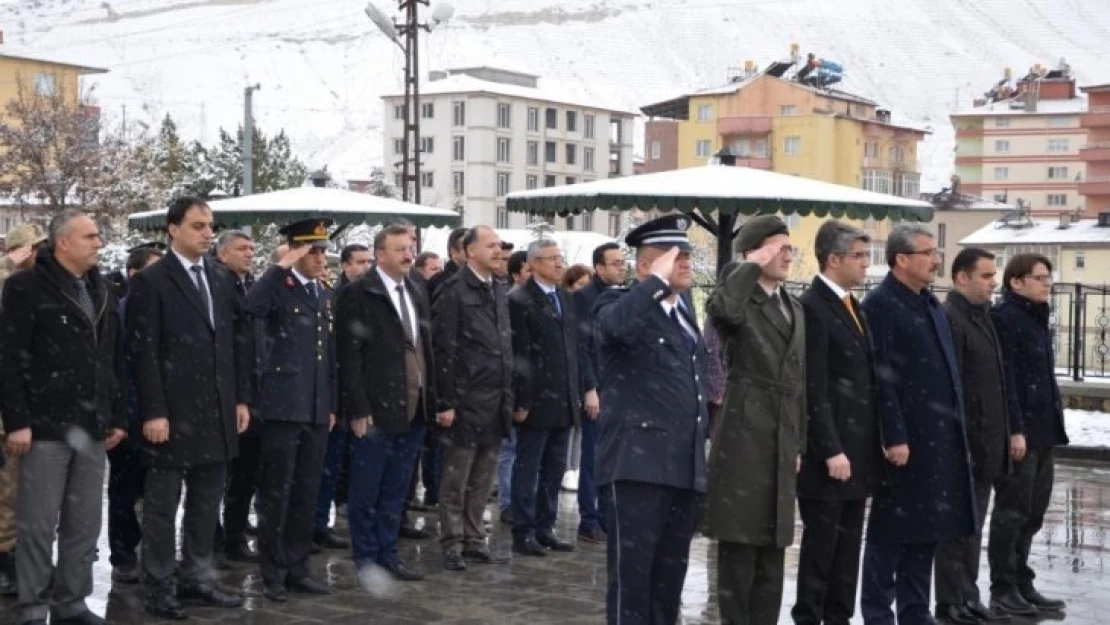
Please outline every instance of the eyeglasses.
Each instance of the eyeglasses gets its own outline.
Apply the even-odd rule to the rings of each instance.
[[[561,256],[544,256],[536,257],[535,260],[550,262],[563,262],[566,258],[560,255]]]
[[[849,258],[855,260],[861,260],[866,259],[870,257],[870,251],[860,251],[856,252],[837,254],[844,258]]]
[[[907,255],[920,255],[924,256],[935,257],[939,256],[939,251],[936,247],[924,250],[917,250],[903,253]]]
[[[1051,274],[1031,274],[1025,277],[1029,279],[1034,280],[1043,284],[1052,284],[1054,280]]]

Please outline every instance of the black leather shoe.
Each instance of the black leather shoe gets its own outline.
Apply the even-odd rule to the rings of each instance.
[[[597,544],[603,544],[607,542],[607,535],[600,527],[593,527],[585,530],[579,530],[577,537],[579,541]]]
[[[979,625],[983,622],[978,618],[964,605],[948,604],[938,604],[935,611],[935,615],[941,622],[950,623],[954,625]]]
[[[321,595],[328,595],[333,594],[331,590],[326,584],[311,577],[307,577],[295,578],[291,577],[287,579],[286,587],[292,592],[302,594]]]
[[[114,583],[127,584],[134,584],[140,582],[140,576],[137,566],[133,565],[121,565],[119,566],[114,566],[111,574],[111,578]]]
[[[1000,613],[1008,615],[1028,616],[1036,614],[1037,609],[1024,598],[1021,594],[1016,591],[1012,591],[1005,594],[992,596],[990,604],[991,608]]]
[[[1025,600],[1039,611],[1061,611],[1066,608],[1066,604],[1063,600],[1047,598],[1034,588],[1020,590],[1020,594]]]
[[[542,546],[553,551],[564,552],[572,552],[576,549],[573,544],[562,540],[558,538],[552,533],[545,534],[541,533],[536,535],[536,541]]]
[[[184,610],[182,606],[175,596],[172,590],[166,590],[149,592],[144,601],[144,610],[150,615],[159,619],[178,620],[185,620],[189,618],[188,614]]]
[[[423,528],[419,529],[411,525],[402,525],[399,532],[399,537],[411,540],[424,540],[430,538],[431,536],[430,532]]]
[[[424,579],[424,575],[408,566],[399,560],[382,567],[391,574],[397,581],[420,581]]]
[[[227,546],[225,553],[225,557],[230,561],[245,563],[250,563],[257,562],[257,554],[245,542]]]
[[[178,592],[178,597],[181,601],[219,608],[234,608],[241,607],[244,603],[244,597],[237,595],[231,594],[222,590],[215,584],[196,584],[198,585],[182,586]]]
[[[350,547],[349,542],[336,535],[332,529],[323,530],[315,532],[313,539],[313,544],[321,548],[325,549],[342,550]]]
[[[444,555],[444,569],[451,571],[462,571],[466,570],[467,566],[461,554],[457,552],[452,552]]]
[[[523,555],[539,557],[546,557],[547,551],[534,537],[529,537],[521,540],[514,540],[512,550],[516,553]]]
[[[288,601],[288,592],[284,586],[277,584],[266,584],[263,588],[263,596],[267,599],[274,602],[281,603]]]
[[[483,546],[478,548],[464,549],[462,553],[463,558],[469,561],[485,564],[498,564],[507,563],[509,559],[500,557],[494,556],[488,548]]]
[[[107,625],[108,621],[88,610],[83,611],[85,612],[66,618],[53,620],[54,625]]]
[[[984,622],[1006,622],[1010,620],[1009,616],[1002,614],[997,611],[990,608],[985,605],[979,600],[967,602],[966,606],[971,613]]]

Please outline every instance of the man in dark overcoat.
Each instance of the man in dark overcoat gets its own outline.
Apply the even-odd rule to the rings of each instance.
[[[937,543],[973,535],[975,531],[975,504],[964,419],[962,385],[951,333],[943,308],[929,289],[940,263],[935,240],[929,229],[916,225],[895,225],[887,239],[886,260],[891,272],[865,299],[862,306],[873,334],[878,378],[882,443],[887,461],[885,484],[879,486],[873,499],[864,555],[861,610],[866,623],[895,623],[891,603],[897,600],[899,623],[931,623],[929,606],[932,566]]]
[[[737,238],[737,250],[743,259],[725,276],[713,293],[708,304],[709,317],[722,333],[728,364],[726,391],[718,417],[708,465],[708,492],[704,532],[718,541],[718,574],[720,613],[724,624],[772,625],[777,622],[782,598],[785,548],[793,542],[796,476],[805,446],[806,422],[805,389],[805,326],[802,306],[782,287],[796,254],[785,223],[774,215],[754,217],[743,226]]]
[[[250,318],[242,308],[231,275],[207,259],[213,238],[213,213],[203,200],[184,196],[171,203],[166,216],[171,248],[162,260],[133,276],[127,307],[128,347],[135,364],[144,440],[143,460],[148,466],[143,504],[142,562],[146,592],[145,608],[152,616],[176,620],[187,618],[179,599],[219,607],[239,607],[244,599],[217,587],[212,568],[213,540],[229,462],[238,454],[238,436],[250,424],[248,405],[251,401]],[[176,564],[176,516],[183,484],[186,488],[182,564]],[[175,589],[175,571],[181,587]]]
[[[637,249],[637,281],[629,288],[606,289],[596,298],[595,313],[601,415],[595,479],[610,506],[607,549],[608,582],[606,620],[611,625],[659,625],[677,622],[688,562],[691,539],[699,523],[706,485],[705,456],[707,417],[702,381],[705,375],[706,350],[690,302],[683,297],[694,284],[689,241],[686,231],[691,222],[684,215],[668,215],[643,224],[626,235],[626,244]]]

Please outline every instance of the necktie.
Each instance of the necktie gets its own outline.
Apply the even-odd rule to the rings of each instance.
[[[95,323],[95,312],[93,302],[88,290],[88,287],[84,279],[78,279],[74,284],[77,295],[77,301],[84,312],[91,322]]]
[[[784,304],[777,291],[770,296],[770,297],[775,306],[782,315],[787,324],[792,324],[792,317],[788,309]]]
[[[313,281],[305,284],[309,294],[314,302],[318,301],[317,284]]]
[[[556,291],[547,292],[547,296],[554,310],[557,317],[561,318],[562,313],[558,296]]]
[[[861,334],[863,333],[862,324],[861,324],[852,304],[850,295],[845,295],[841,299],[849,314],[855,322],[855,323]]]
[[[697,339],[680,321],[677,305],[671,309],[670,314],[671,319],[678,327],[687,342],[688,348],[693,352],[697,346]]]
[[[405,292],[402,285],[398,285],[395,290],[398,292],[400,304],[401,319],[404,332],[408,340],[415,345],[417,341],[405,296]]]
[[[194,281],[200,297],[203,309],[210,322],[212,322],[212,318],[210,298],[202,274],[203,269],[200,264],[190,266],[190,269],[194,276]]]

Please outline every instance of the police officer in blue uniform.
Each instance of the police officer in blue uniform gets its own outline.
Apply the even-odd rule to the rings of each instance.
[[[691,539],[699,523],[706,486],[705,446],[708,418],[703,383],[706,373],[707,354],[688,293],[693,281],[687,216],[669,215],[641,225],[626,236],[626,244],[637,249],[636,280],[629,289],[615,288],[601,292],[595,306],[601,413],[595,476],[609,505],[607,622],[611,625],[663,625],[677,622]]]
[[[256,397],[255,412],[260,421],[262,477],[259,517],[259,559],[265,597],[278,603],[287,600],[287,591],[311,594],[331,594],[328,586],[310,576],[309,561],[312,545],[315,506],[322,475],[329,430],[334,427],[337,402],[337,388],[333,323],[333,290],[322,280],[327,268],[328,228],[333,224],[329,219],[310,219],[289,224],[279,231],[287,237],[290,250],[253,285],[247,295],[248,310],[266,326],[261,379]]]

